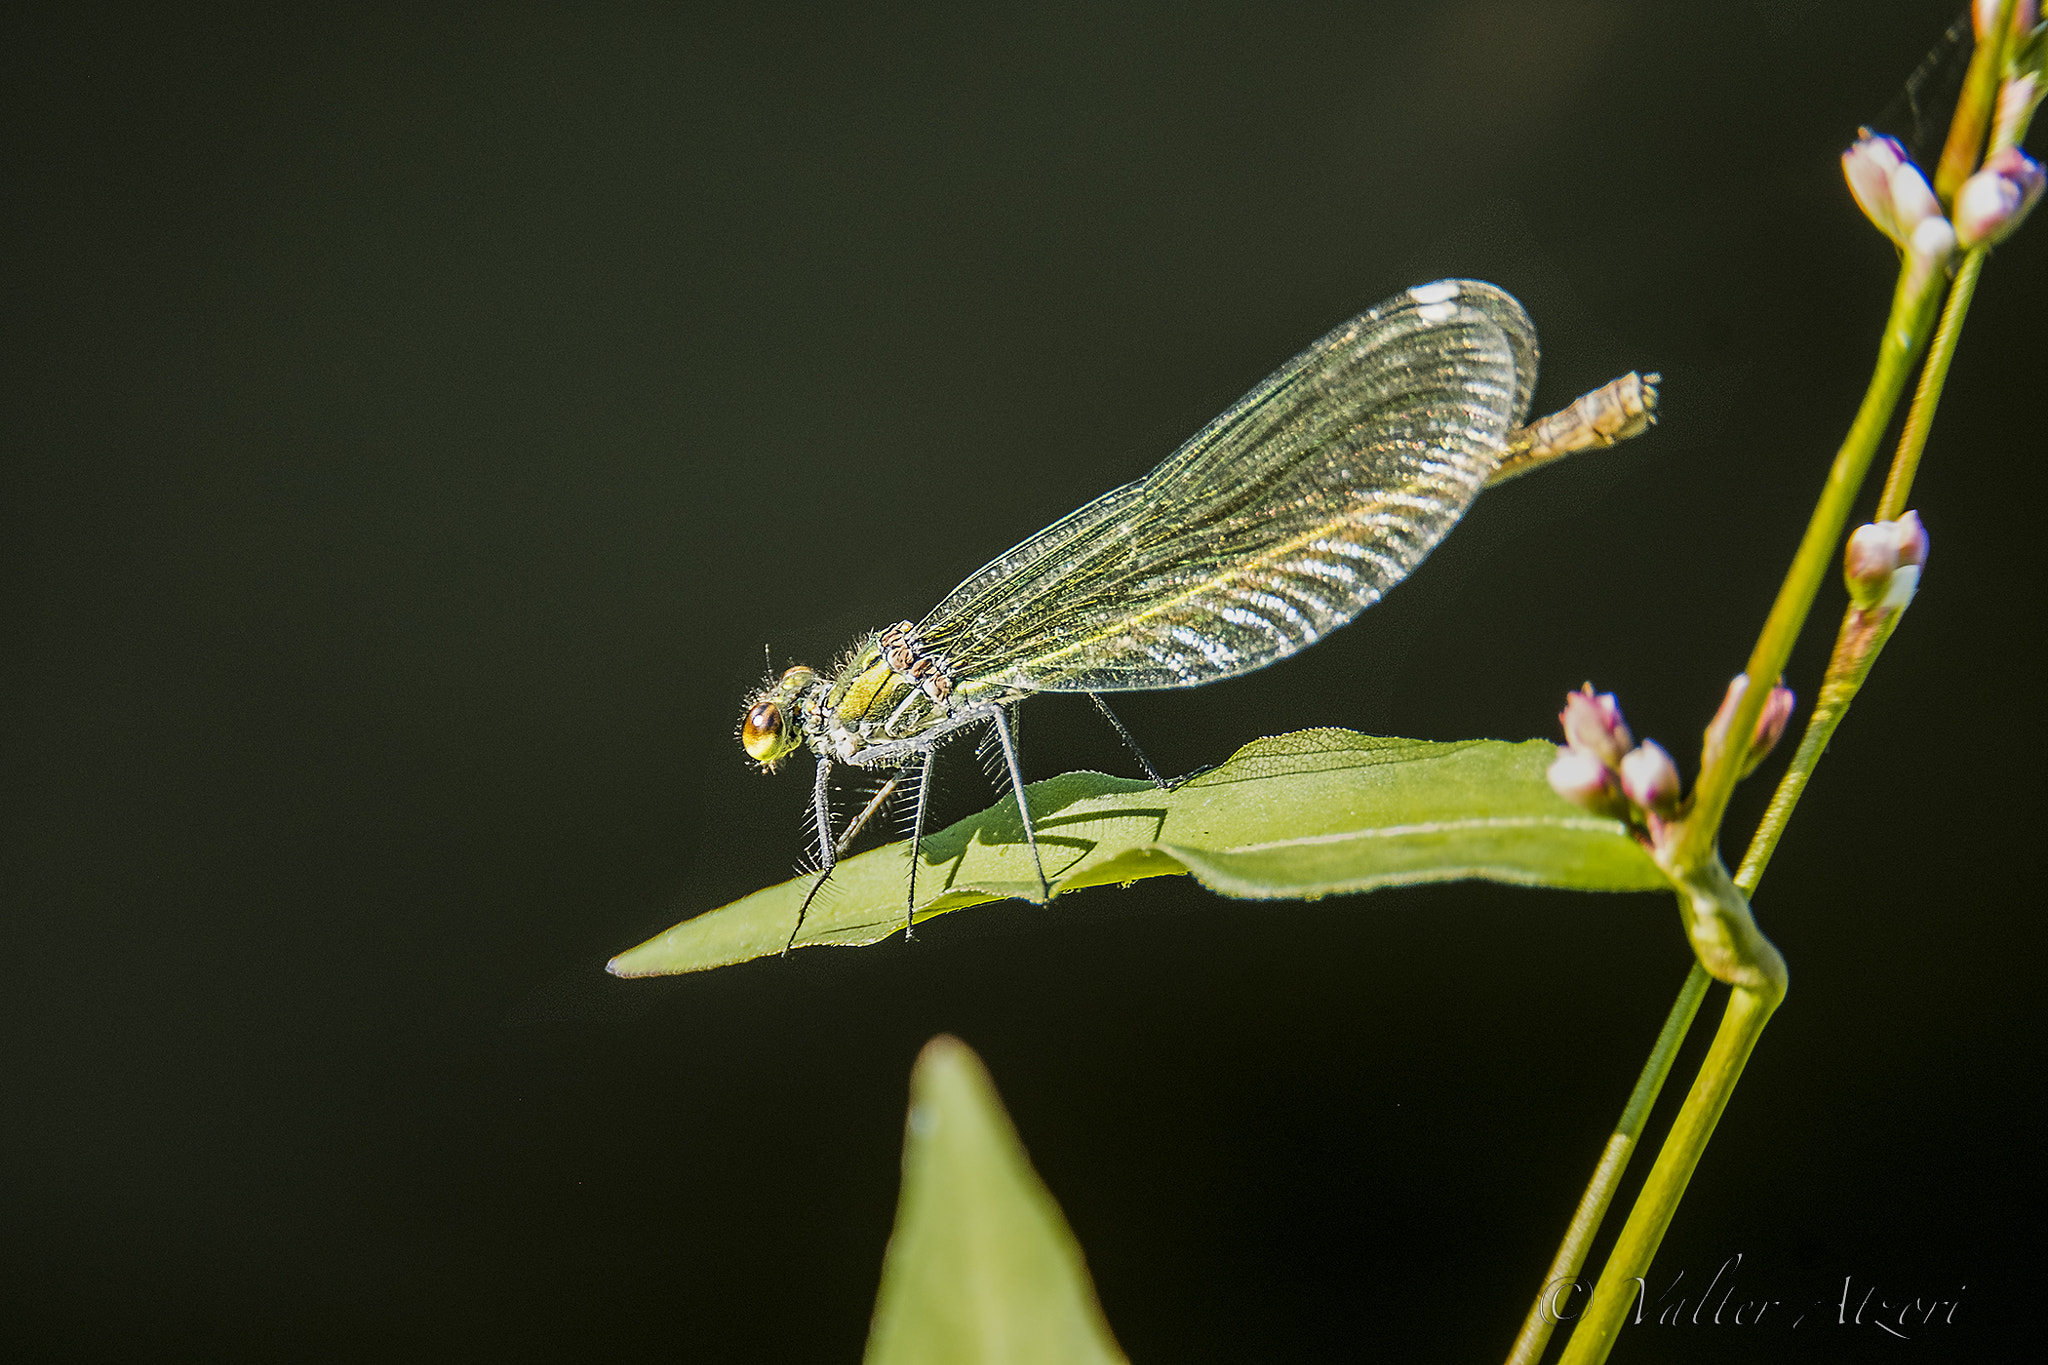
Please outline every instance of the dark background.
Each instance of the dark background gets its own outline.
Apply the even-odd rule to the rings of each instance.
[[[980,1049],[1085,1247],[1118,1338],[1138,1362],[1499,1358],[1689,960],[1670,902],[1461,885],[1304,904],[1231,904],[1178,880],[952,915],[917,941],[642,983],[602,975],[609,954],[790,872],[807,779],[750,772],[732,732],[763,655],[827,665],[858,632],[922,611],[989,555],[1161,456],[1304,343],[1398,288],[1452,273],[1495,279],[1526,301],[1546,342],[1540,409],[1634,366],[1666,374],[1666,420],[1649,439],[1490,494],[1409,585],[1329,642],[1246,681],[1127,700],[1125,716],[1169,771],[1218,760],[1252,737],[1324,723],[1433,738],[1551,736],[1562,691],[1590,676],[1683,760],[1748,648],[1865,381],[1892,284],[1892,252],[1849,203],[1836,158],[1950,22],[1950,4],[1470,2],[1419,5],[691,12],[660,6],[48,14],[6,21],[3,814],[0,818],[0,1348],[15,1358],[852,1360],[860,1350],[893,1204],[907,1068],[942,1029]],[[1635,1328],[1623,1360],[1983,1358],[2038,1319],[2040,670],[2044,223],[1990,262],[1915,498],[1935,543],[1926,586],[1823,767],[1756,902],[1794,978],[1659,1257],[1653,1292],[1742,1254],[1737,1298],[1961,1299],[1954,1321],[1899,1343],[1868,1326]],[[1027,707],[1027,771],[1130,764],[1083,703],[1047,697]],[[1831,581],[1788,680],[1809,699],[1842,599]],[[992,795],[963,756],[940,793],[949,820]],[[1784,757],[1743,789],[1729,826],[1732,862]],[[1659,1113],[1659,1132],[1721,1007],[1715,996]]]

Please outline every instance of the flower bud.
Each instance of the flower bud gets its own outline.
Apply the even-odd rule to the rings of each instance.
[[[1560,746],[1546,776],[1554,790],[1572,804],[1598,814],[1620,816],[1626,813],[1626,804],[1620,793],[1615,776],[1597,757],[1579,748]]]
[[[1940,202],[1920,169],[1909,160],[1893,168],[1887,181],[1896,223],[1902,240],[1909,244],[1916,230],[1923,222],[1943,217]]]
[[[1900,531],[1899,556],[1902,564],[1923,568],[1927,560],[1931,543],[1927,532],[1916,511],[1908,510],[1897,520]]]
[[[1657,816],[1669,818],[1676,810],[1681,792],[1680,777],[1674,761],[1664,749],[1653,741],[1646,740],[1622,759],[1620,773],[1622,790],[1636,806]]]
[[[2048,52],[2048,42],[2038,39],[2030,44],[2026,54],[2037,66],[2008,75],[2000,87],[1995,108],[1990,146],[2001,148],[2017,145],[2036,108],[2048,92],[2048,84],[2044,84],[2044,71],[2037,65]]]
[[[1797,702],[1792,691],[1781,684],[1774,686],[1759,715],[1738,771],[1738,780],[1749,775],[1769,754],[1783,734]],[[1749,681],[1745,673],[1736,675],[1729,684],[1723,700],[1706,732],[1703,745],[1702,767],[1711,766],[1725,749],[1729,725],[1745,694]]]
[[[1795,693],[1781,684],[1773,685],[1752,735],[1748,755],[1739,776],[1746,777],[1771,753],[1787,729],[1796,705]]]
[[[2015,8],[2009,32],[2015,40],[2023,40],[2032,30],[2037,22],[2038,0],[2020,0]],[[1972,9],[1973,30],[1977,41],[1982,42],[1995,21],[2000,7],[2000,0],[1973,0]]]
[[[1936,216],[1920,220],[1907,244],[1909,267],[1904,285],[1906,292],[1910,295],[1925,287],[1931,276],[1946,267],[1955,249],[1956,237],[1953,227],[1946,219]]]
[[[1929,539],[1916,513],[1909,511],[1897,521],[1872,523],[1858,528],[1850,537],[1845,553],[1845,581],[1853,603],[1864,612],[1886,612],[1902,608],[1910,601],[1928,553]]]
[[[1894,139],[1873,134],[1865,128],[1857,143],[1843,153],[1841,159],[1845,178],[1856,202],[1870,220],[1903,247],[1906,237],[1899,227],[1891,187],[1891,174],[1900,167],[1910,165],[1904,147]]]
[[[1558,717],[1569,747],[1590,755],[1608,769],[1617,769],[1622,757],[1635,745],[1612,693],[1595,694],[1589,681],[1578,691],[1568,693],[1565,707]]]
[[[1981,243],[1995,244],[2010,234],[2024,219],[2044,190],[2044,175],[2040,166],[2015,147],[2007,147],[1996,153],[1957,190],[1955,223],[1958,242],[1967,249]]]

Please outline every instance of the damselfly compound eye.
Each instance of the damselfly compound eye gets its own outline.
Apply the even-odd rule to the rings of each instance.
[[[749,711],[743,723],[741,734],[743,746],[749,757],[758,762],[768,763],[786,750],[783,738],[783,722],[781,710],[774,702],[760,702]]]

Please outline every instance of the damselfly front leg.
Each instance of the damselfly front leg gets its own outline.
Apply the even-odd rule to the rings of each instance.
[[[844,838],[835,839],[832,832],[830,801],[830,781],[831,759],[821,755],[817,762],[813,799],[813,816],[818,844],[820,867],[818,878],[804,898],[794,925],[783,950],[783,957],[787,955],[801,930],[810,906],[836,866],[837,857],[854,831],[850,829]]]

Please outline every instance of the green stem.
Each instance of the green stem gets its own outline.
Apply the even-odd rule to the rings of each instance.
[[[1748,661],[1747,674],[1754,684],[1746,690],[1725,733],[1731,737],[1710,760],[1696,784],[1693,804],[1672,860],[1681,875],[1715,856],[1720,824],[1747,753],[1747,740],[1803,626],[1821,583],[1833,568],[1834,555],[1855,498],[1917,358],[1923,353],[1944,278],[1939,270],[1914,271],[1910,260],[1902,271],[1872,377],[1849,432],[1836,455],[1819,500]]]
[[[1952,205],[1956,191],[1974,170],[1984,147],[2003,66],[2003,56],[2018,0],[2002,0],[1990,28],[1980,34],[1965,76],[1964,87],[1931,185],[1944,207]]]
[[[1585,1259],[1642,1132],[1712,978],[1695,962],[1641,1071],[1621,1117],[1607,1143],[1540,1290],[1507,1357],[1507,1365],[1536,1365],[1558,1323],[1564,1320]]]
[[[1874,520],[1896,520],[1904,510],[1945,381],[1989,248],[1981,243],[1966,253],[1952,287],[1925,362],[1895,457]]]
[[[1738,981],[1716,1042],[1658,1158],[1566,1351],[1566,1362],[1602,1362],[1628,1306],[1627,1287],[1643,1276],[1761,1028],[1783,997],[1786,971],[1781,957],[1755,928],[1746,903],[1834,727],[1855,691],[1851,685],[1822,731],[1811,723],[1793,767],[1785,776],[1744,861],[1740,881],[1728,878],[1716,851],[1718,825],[1744,755],[1745,744],[1728,742],[1700,779],[1684,833],[1668,866],[1688,906],[1687,927],[1698,957],[1671,1015],[1692,1014],[1707,974]],[[1910,264],[1901,274],[1875,372],[1751,659],[1749,677],[1776,679],[1816,594],[1853,501],[1925,337],[1940,279],[1938,271],[1912,291]],[[1560,1273],[1575,1274],[1585,1254],[1635,1142],[1611,1139],[1563,1242],[1532,1316],[1543,1314]],[[1739,738],[1752,734],[1769,686],[1751,686],[1726,733]],[[1701,901],[1733,902],[1722,914],[1698,912]],[[1532,1354],[1509,1357],[1520,1365],[1538,1358],[1545,1342],[1536,1338]],[[1667,1046],[1661,1034],[1644,1075],[1648,1076]],[[1707,895],[1688,894],[1688,884],[1705,881]],[[1526,1321],[1515,1352],[1534,1335]],[[1717,773],[1724,784],[1714,797],[1708,781]],[[1537,1326],[1545,1338],[1555,1323]]]
[[[1678,1048],[1697,1010],[1711,976],[1702,964],[1708,952],[1702,950],[1678,995],[1622,1115],[1601,1156],[1508,1357],[1509,1365],[1535,1365],[1558,1321],[1556,1297],[1574,1283],[1638,1140],[1644,1117],[1660,1092]],[[1847,501],[1860,484],[1900,392],[1921,330],[1901,325],[1901,308],[1925,307],[1926,300],[1907,298],[1908,272],[1902,272],[1878,365],[1854,424],[1830,474],[1828,492],[1846,486],[1841,516],[1826,526],[1827,494],[1813,516],[1799,553],[1807,556],[1809,544],[1820,543],[1822,555],[1830,555],[1846,518]],[[1733,884],[1742,898],[1753,891],[1822,751],[1863,676],[1859,672],[1833,707],[1826,686],[1793,763],[1782,779]],[[1793,595],[1800,562],[1797,558],[1755,652],[1762,655],[1773,640],[1773,622],[1785,629],[1781,609]],[[1750,712],[1746,718],[1739,712],[1728,734],[1746,736],[1752,731],[1768,688],[1752,687],[1744,699]],[[1786,643],[1770,676],[1774,678],[1819,585],[1816,573],[1786,634]],[[1724,768],[1732,775],[1741,757],[1742,745],[1724,744]],[[1697,796],[1689,824],[1701,818],[1701,802]],[[1611,1257],[1603,1283],[1614,1273],[1617,1263]],[[1709,843],[1708,858],[1713,867],[1721,866]],[[1863,674],[1877,651],[1873,647],[1863,661]],[[1753,654],[1751,678],[1761,676]],[[1916,413],[1926,392],[1924,384],[1915,404]],[[1891,612],[1884,634],[1898,618]],[[1765,941],[1764,947],[1774,959],[1777,953]],[[1574,1333],[1574,1341],[1585,1334],[1583,1326]],[[1701,920],[1688,917],[1689,928]],[[1695,935],[1696,951],[1704,947]]]
[[[1897,609],[1875,619],[1852,606],[1846,612],[1800,746],[1773,795],[1735,879],[1745,894],[1753,892],[1820,758],[1902,615]],[[1925,363],[1875,515],[1875,520],[1895,520],[1904,513],[1950,365],[1989,249],[1980,245],[1966,255],[1949,295]]]
[[[1760,1034],[1783,997],[1782,983],[1776,991],[1734,989],[1710,1050],[1619,1237],[1605,1272],[1594,1290],[1584,1316],[1567,1345],[1559,1365],[1597,1365],[1605,1359],[1644,1286],[1643,1277]]]
[[[1638,1287],[1763,1026],[1784,997],[1783,961],[1755,929],[1746,907],[1823,752],[1901,616],[1897,609],[1874,617],[1852,607],[1845,616],[1806,732],[1727,891],[1741,912],[1688,918],[1699,954],[1559,1248],[1549,1278],[1509,1356],[1509,1365],[1535,1365],[1558,1318],[1555,1296],[1575,1279],[1639,1136],[1642,1117],[1660,1090],[1677,1047],[1703,995],[1713,943],[1693,926],[1741,922],[1767,955],[1767,980],[1739,982],[1709,1056],[1639,1198],[1565,1357],[1567,1363],[1604,1361],[1627,1311],[1629,1285]],[[1749,662],[1751,679],[1775,679],[1802,627],[1881,433],[1902,391],[1941,281],[1934,274],[1914,282],[1910,262],[1901,275],[1875,373]],[[1987,252],[1981,245],[1964,257],[1935,335],[1876,514],[1881,521],[1902,515]],[[1721,820],[1745,755],[1741,738],[1752,733],[1768,690],[1752,686],[1726,732],[1735,738],[1704,772],[1670,869],[1683,886],[1712,857]],[[1980,45],[1937,181],[1945,203],[1974,167],[1993,99],[2012,3],[2001,5],[1993,42]]]
[[[1884,645],[1903,615],[1902,609],[1889,611],[1876,619],[1852,606],[1846,613],[1817,698],[1798,749],[1772,797],[1736,875],[1736,884],[1746,895],[1754,891],[1813,772]]]
[[[1630,1284],[1637,1289],[1761,1031],[1783,998],[1786,981],[1782,959],[1754,928],[1747,905],[1826,746],[1903,614],[1899,609],[1871,618],[1852,606],[1844,620],[1807,730],[1727,890],[1776,969],[1760,987],[1736,986],[1716,1039],[1623,1231],[1586,1315],[1567,1348],[1565,1365],[1596,1365],[1605,1360],[1627,1310]],[[1915,282],[1910,261],[1901,273],[1872,380],[1750,660],[1750,678],[1776,679],[1808,612],[1854,499],[1921,343],[1941,279],[1936,271]],[[1709,980],[1703,956],[1692,967],[1572,1219],[1544,1285],[1509,1355],[1509,1365],[1535,1365],[1558,1320],[1555,1297],[1573,1284]],[[1965,256],[1931,349],[1879,505],[1877,519],[1892,520],[1902,515],[1987,250],[1980,245]],[[1750,687],[1726,732],[1735,738],[1702,775],[1673,864],[1681,883],[1709,857],[1716,869],[1719,825],[1769,688]],[[1988,44],[1980,42],[1935,182],[1946,204],[1973,169],[1996,95],[2015,0],[2003,0]]]

